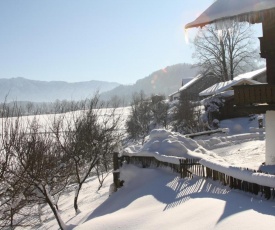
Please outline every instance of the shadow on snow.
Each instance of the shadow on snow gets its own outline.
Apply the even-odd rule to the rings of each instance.
[[[160,202],[164,204],[163,211],[176,207],[192,199],[203,198],[208,198],[219,199],[225,201],[225,208],[217,223],[217,224],[231,215],[248,210],[254,210],[257,212],[268,215],[274,215],[275,208],[274,206],[274,202],[261,201],[261,197],[251,194],[242,192],[238,190],[232,190],[228,187],[223,186],[218,182],[199,177],[196,177],[192,179],[182,179],[172,173],[167,173],[166,169],[141,169],[131,165],[125,165],[121,171],[121,179],[125,180],[124,186],[111,196],[103,203],[99,206],[87,217],[83,221],[83,222],[115,212],[128,206],[134,201],[145,196],[151,195]]]

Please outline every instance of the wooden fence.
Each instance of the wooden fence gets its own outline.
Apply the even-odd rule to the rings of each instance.
[[[123,156],[120,158],[120,162],[126,161],[128,163],[136,165],[143,168],[154,167],[161,167],[170,168],[173,172],[180,173],[180,165],[166,162],[160,161],[153,157],[149,157],[131,156],[132,157],[127,156]]]
[[[245,181],[227,175],[223,173],[204,166],[199,163],[199,159],[180,159],[178,164],[169,163],[160,161],[153,157],[135,156],[123,156],[120,158],[120,162],[126,161],[128,163],[136,165],[140,167],[146,168],[151,167],[163,167],[170,168],[174,172],[179,173],[181,178],[187,177],[191,178],[195,175],[201,177],[209,178],[215,181],[220,181],[223,185],[228,186],[233,189],[237,189],[257,195],[263,195],[267,199],[275,199],[275,188],[268,187]],[[254,170],[246,169],[252,171]]]
[[[256,195],[261,194],[263,194],[266,199],[275,198],[275,189],[270,187],[264,186],[238,179],[215,170],[205,167],[206,171],[205,177],[207,178],[211,178],[212,180],[219,181],[224,185],[226,185],[234,189],[238,189],[243,191],[252,193]],[[248,169],[247,169],[247,170],[251,171]]]
[[[183,178],[187,177],[192,178],[194,173],[194,175],[200,175],[204,177],[205,175],[205,171],[204,166],[203,166],[199,163],[199,159],[180,159],[180,172],[181,178]]]

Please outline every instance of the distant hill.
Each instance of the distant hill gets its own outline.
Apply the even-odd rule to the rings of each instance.
[[[189,81],[194,77],[195,77],[198,71],[198,68],[193,68],[192,64],[178,64],[166,67],[165,69],[159,70],[154,72],[148,76],[142,79],[138,80],[135,84],[131,85],[121,85],[107,92],[101,93],[101,98],[106,100],[115,96],[123,99],[126,104],[130,101],[134,92],[140,92],[142,89],[146,95],[157,94],[163,94],[167,96],[172,93],[176,91],[181,87],[182,83],[185,84]]]
[[[7,101],[21,101],[44,102],[52,102],[58,99],[61,100],[80,100],[89,97],[93,96],[96,91],[104,92],[111,90],[120,85],[117,83],[113,83],[101,81],[89,81],[85,82],[71,83],[60,81],[49,81],[51,82],[43,81],[30,80],[25,78],[17,77],[19,78],[4,79],[0,79],[0,101],[3,102],[8,94]]]
[[[8,101],[43,102],[53,102],[56,100],[81,100],[93,96],[97,90],[101,93],[100,98],[104,100],[108,100],[114,97],[114,96],[123,100],[127,105],[131,100],[133,93],[143,90],[145,94],[149,96],[152,94],[162,94],[167,96],[180,88],[182,84],[185,84],[197,75],[198,69],[193,67],[191,64],[177,64],[154,72],[145,78],[138,80],[134,85],[122,85],[113,82],[95,81],[94,80],[85,82],[70,83],[62,81],[39,81],[26,79],[21,77],[8,79],[0,79],[0,102],[4,102],[6,95]]]

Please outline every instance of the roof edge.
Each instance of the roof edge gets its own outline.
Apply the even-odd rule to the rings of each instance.
[[[225,21],[231,20],[240,22],[244,22],[244,21],[248,22],[252,24],[258,23],[262,23],[264,17],[262,15],[268,11],[270,17],[275,17],[275,15],[270,13],[272,12],[270,11],[275,11],[275,7],[267,9],[266,9],[265,9],[258,11],[252,11],[244,13],[238,14],[239,15],[225,16],[220,18],[216,18],[208,21],[202,22],[195,22],[199,19],[200,15],[198,18],[191,22],[185,25],[185,29],[188,29],[196,27],[202,27],[208,24]]]

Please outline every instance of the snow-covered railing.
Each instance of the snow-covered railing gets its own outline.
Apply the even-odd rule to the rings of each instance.
[[[231,188],[238,189],[243,191],[252,193],[256,195],[263,194],[266,199],[275,198],[275,175],[266,174],[261,172],[256,172],[252,170],[248,169],[240,168],[228,165],[225,165],[225,163],[220,163],[205,159],[197,160],[199,159],[179,159],[179,164],[169,162],[161,161],[156,158],[152,156],[129,156],[121,156],[121,161],[127,161],[127,162],[144,168],[153,167],[169,167],[172,171],[180,174],[181,178],[190,177],[191,179],[194,175],[207,178],[214,180],[220,181],[223,185],[228,186]]]
[[[173,163],[160,160],[152,156],[132,156],[124,155],[120,157],[121,161],[125,161],[129,164],[130,163],[139,166],[143,168],[154,167],[167,167],[171,169],[174,172],[180,173],[180,164],[178,163]]]
[[[177,163],[173,162],[168,162],[162,160],[164,159],[159,159],[153,156],[132,156],[124,155],[120,157],[121,162],[125,161],[129,164],[133,164],[143,168],[147,168],[151,167],[158,168],[162,167],[163,168],[168,168],[172,170],[172,171],[180,174],[181,178],[183,178],[187,177],[192,178],[193,174],[198,175],[202,174],[200,175],[204,176],[205,175],[203,166],[199,163],[200,158],[199,160],[198,158],[188,159],[183,158],[181,159],[177,159],[178,161]]]
[[[231,186],[229,187],[252,193],[256,195],[260,194],[264,194],[265,198],[269,199],[271,198],[275,199],[275,175],[270,175],[265,173],[253,171],[253,170],[226,165],[225,163],[215,162],[205,159],[201,159],[199,163],[205,167],[205,176],[214,180],[219,180],[222,184]]]
[[[184,136],[191,138],[195,137],[195,136],[210,135],[216,133],[221,133],[219,132],[226,133],[228,132],[228,129],[226,128],[218,128],[218,129],[206,131],[189,134],[187,134]]]

